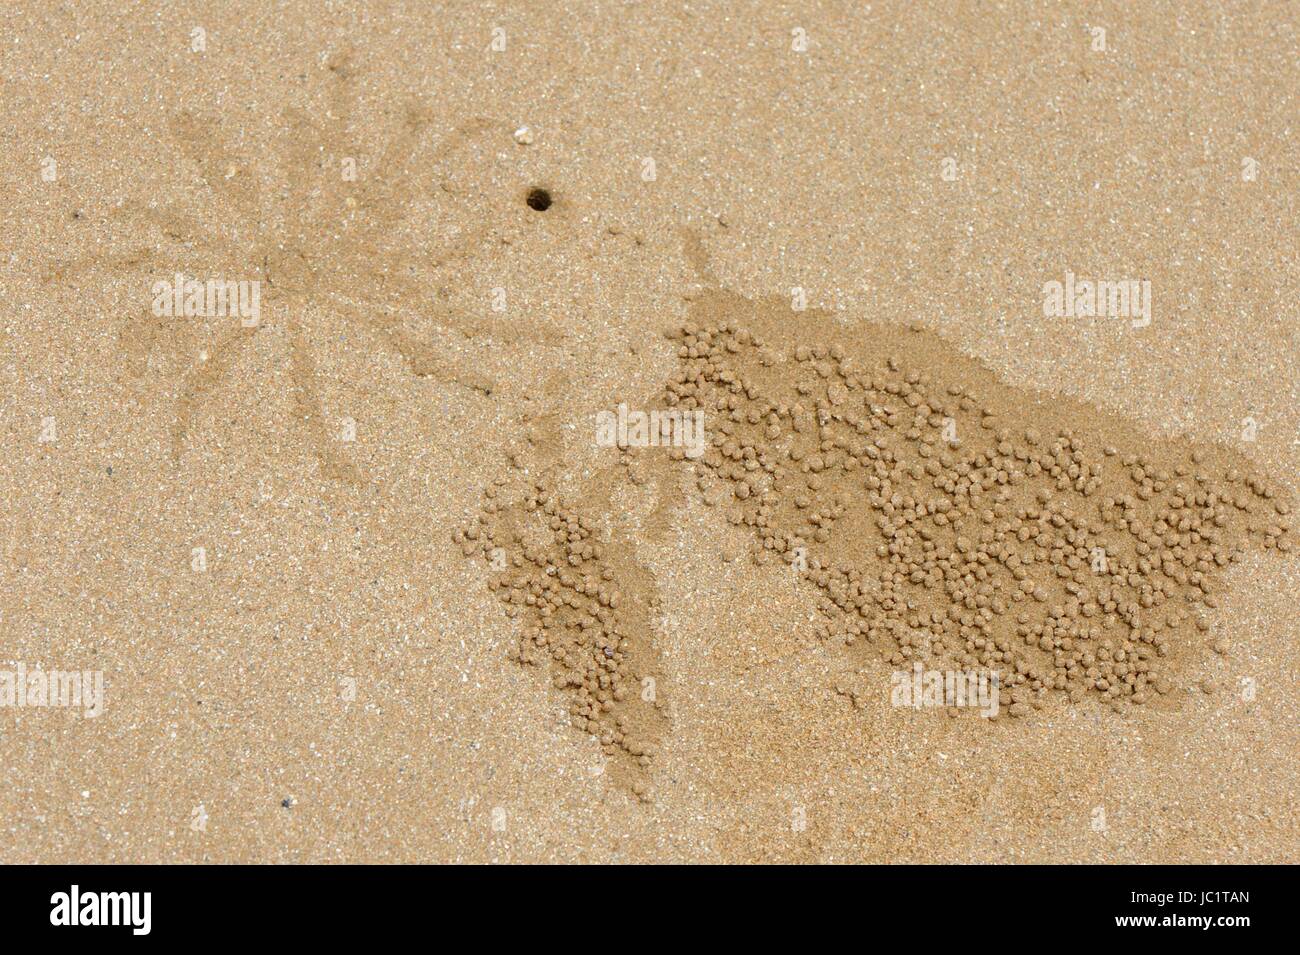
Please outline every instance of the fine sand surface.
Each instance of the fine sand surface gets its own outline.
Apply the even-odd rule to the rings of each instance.
[[[1298,853],[1300,429],[1300,17],[1292,3],[371,3],[43,4],[20,0],[0,13],[0,761],[0,862],[1292,862]],[[597,426],[620,407],[704,415],[702,455],[687,447],[603,447]],[[1000,709],[896,705],[892,673],[998,672]],[[1149,287],[1149,314],[1045,315],[1045,285],[1089,280]],[[256,287],[257,315],[165,313],[175,275]],[[47,705],[16,683],[56,670],[103,684],[102,706]]]

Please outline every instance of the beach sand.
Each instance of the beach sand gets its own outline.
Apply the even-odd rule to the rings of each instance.
[[[1300,258],[1297,247],[1297,18],[1290,4],[1149,3],[591,4],[171,3],[119,13],[103,2],[51,6],[22,1],[0,13],[0,423],[7,449],[0,465],[0,862],[1287,862],[1296,859],[1300,576],[1290,504],[1300,498]],[[723,322],[754,329],[771,349],[771,394],[822,374],[793,351],[837,342],[876,376],[890,355],[929,381],[972,388],[1016,433],[1075,431],[1108,469],[1096,495],[1050,492],[1098,521],[1100,497],[1136,493],[1167,468],[1152,509],[1182,480],[1230,481],[1234,561],[1214,570],[1213,602],[1168,631],[1164,689],[1138,705],[1097,690],[1047,690],[997,719],[891,704],[891,674],[914,662],[888,634],[850,642],[822,587],[778,558],[710,458],[597,444],[599,412],[667,408],[665,389],[692,359],[680,330]],[[529,644],[543,614],[523,583],[510,603],[514,555],[545,552],[536,581],[596,570],[583,607],[560,607],[565,643]],[[1146,315],[1045,315],[1045,285],[1086,280],[1151,283]],[[257,316],[158,314],[176,275],[257,284]],[[809,555],[881,573],[876,506],[855,475],[842,527]],[[103,674],[102,712],[4,698],[3,672]],[[522,529],[539,481],[564,505],[564,522],[493,542],[464,530],[517,514]],[[1054,606],[1031,595],[996,617],[1009,637],[1023,608]],[[972,410],[954,414],[960,444],[984,434]],[[898,625],[948,605],[918,596]],[[1065,558],[1046,545],[1039,566],[1050,576]]]

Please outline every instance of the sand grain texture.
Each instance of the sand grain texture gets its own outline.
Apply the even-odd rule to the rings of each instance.
[[[0,665],[103,671],[108,696],[100,717],[60,707],[0,706],[3,862],[683,862],[1289,862],[1297,851],[1297,560],[1292,534],[1300,445],[1295,11],[1291,5],[1009,3],[989,12],[940,4],[532,4],[517,7],[218,3],[133,10],[19,3],[0,13],[0,430]],[[889,673],[918,659],[1016,670],[999,719],[890,706]],[[663,448],[596,447],[595,414],[622,404],[645,409],[701,405],[721,444],[694,462]],[[153,315],[151,285],[176,273],[261,281],[261,321]],[[1151,281],[1153,320],[1043,316],[1042,287],[1066,275]],[[1135,577],[1103,599],[1070,533]],[[533,585],[571,597],[543,628]],[[997,548],[1036,558],[1018,578]],[[539,186],[554,200],[543,212],[525,202]]]

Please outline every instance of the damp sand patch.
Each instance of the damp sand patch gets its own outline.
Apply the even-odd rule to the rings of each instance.
[[[685,472],[700,500],[730,524],[749,531],[755,563],[785,562],[803,580],[819,614],[818,634],[865,667],[874,659],[896,667],[998,674],[1004,714],[1017,719],[1049,705],[1106,706],[1122,714],[1136,707],[1168,706],[1206,652],[1230,649],[1209,623],[1228,569],[1250,548],[1292,554],[1291,506],[1272,479],[1231,448],[1156,437],[1142,426],[1080,401],[1006,385],[989,369],[926,330],[867,323],[847,327],[825,312],[792,312],[787,302],[756,302],[714,288],[693,299],[686,322],[670,330],[679,366],[660,394],[629,397],[629,405],[702,414],[706,450],[698,456],[672,446],[609,448],[614,461],[569,501],[560,499],[553,476],[528,479],[521,468],[489,489],[483,512],[454,536],[467,555],[487,559],[491,585],[520,624],[517,658],[550,671],[555,687],[567,695],[574,725],[596,737],[640,795],[667,727],[655,649],[656,583],[626,537],[599,534],[615,483],[629,480],[661,495],[660,520],[670,520]],[[887,667],[879,691],[890,692]]]

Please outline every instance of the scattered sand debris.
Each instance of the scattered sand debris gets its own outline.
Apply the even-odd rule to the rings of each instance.
[[[550,667],[555,688],[568,692],[571,724],[597,738],[607,755],[623,754],[621,765],[631,770],[625,780],[639,798],[649,798],[640,777],[650,767],[661,732],[662,718],[655,675],[657,671],[650,618],[657,609],[651,577],[626,554],[623,546],[598,541],[595,523],[577,513],[546,479],[536,479],[523,499],[506,505],[498,499],[501,482],[485,490],[485,504],[476,521],[452,534],[466,556],[481,554],[498,573],[491,584],[511,618],[521,618],[523,627],[515,656],[523,664]]]
[[[1121,710],[1173,687],[1161,676],[1190,648],[1211,646],[1205,635],[1224,569],[1239,559],[1248,540],[1286,554],[1292,550],[1287,504],[1229,452],[1149,439],[1131,425],[1064,399],[1044,403],[1000,382],[928,333],[878,327],[863,333],[879,354],[860,356],[838,341],[823,345],[807,338],[806,327],[827,322],[762,308],[765,334],[732,318],[673,329],[682,366],[662,396],[669,408],[703,409],[712,447],[695,464],[728,489],[725,504],[731,523],[753,529],[764,551],[780,556],[819,589],[824,637],[872,647],[895,667],[920,659],[935,668],[998,670],[1011,715],[1024,715],[1054,689],[1077,702],[1086,695]],[[739,297],[716,291],[697,303],[697,312],[745,313]],[[977,371],[978,385],[962,380],[961,367]],[[1138,450],[1121,454],[1105,436],[1109,429],[1115,442]],[[902,338],[907,347],[889,355],[888,346]],[[768,328],[786,340],[768,340]]]
[[[756,565],[782,560],[816,589],[820,637],[851,647],[859,676],[831,687],[860,707],[886,685],[871,685],[871,655],[894,666],[997,671],[1005,714],[1022,718],[1057,698],[1104,703],[1119,712],[1198,685],[1191,662],[1228,644],[1208,631],[1224,572],[1251,542],[1284,554],[1293,550],[1288,508],[1271,482],[1252,474],[1246,460],[1228,449],[1157,440],[1134,424],[1079,402],[1007,386],[983,366],[922,329],[863,324],[847,329],[831,317],[709,290],[692,300],[691,320],[669,331],[681,365],[661,393],[638,406],[704,411],[708,449],[693,462],[672,447],[622,449],[580,495],[581,513],[541,479],[510,505],[500,499],[502,481],[487,490],[482,514],[453,536],[467,556],[481,555],[497,573],[490,584],[523,627],[516,656],[525,664],[549,664],[556,687],[568,694],[571,721],[633,770],[625,779],[634,794],[647,799],[645,777],[664,727],[653,689],[655,581],[631,559],[631,541],[615,547],[597,530],[608,515],[608,471],[639,486],[671,487],[663,478],[689,468],[701,504],[754,535]],[[730,545],[722,558],[732,562],[742,551]]]

